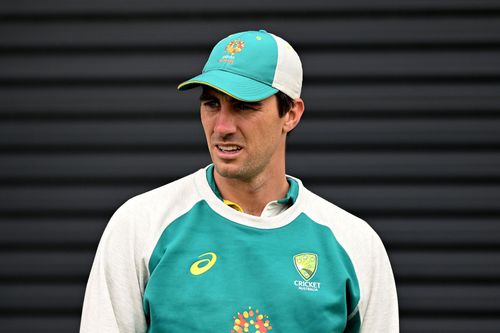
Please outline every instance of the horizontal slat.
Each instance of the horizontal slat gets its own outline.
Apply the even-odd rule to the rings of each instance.
[[[401,147],[405,145],[452,145],[456,146],[487,145],[498,145],[500,141],[500,119],[427,119],[405,120],[380,119],[356,120],[347,119],[321,120],[309,120],[305,118],[289,138],[290,147],[303,145],[311,149],[317,149],[315,145],[343,146],[350,145],[363,145],[387,147]],[[93,121],[20,121],[0,121],[0,147],[33,147],[50,146],[54,147],[109,146],[125,146],[131,148],[135,146],[166,147],[180,148],[190,146],[205,150],[206,144],[199,120],[167,120]]]
[[[47,279],[58,279],[77,278],[83,281],[88,277],[95,254],[94,251],[70,251],[66,250],[58,251],[45,251],[37,250],[35,251],[4,251],[0,253],[0,264],[3,265],[0,274],[0,279],[25,278],[44,278],[47,282]]]
[[[467,145],[488,144],[495,144],[500,138],[500,133],[498,129],[500,119],[485,120],[477,119],[472,120],[462,119],[441,119],[391,120],[378,119],[370,120],[357,120],[309,121],[305,119],[290,137],[288,141],[292,144],[302,145],[313,144],[339,145],[350,144],[392,145],[396,147],[400,145],[450,144],[454,145],[461,144]]]
[[[113,156],[115,154],[85,154],[81,155],[63,154],[51,154],[18,156],[14,155],[0,155],[0,170],[5,173],[6,179],[30,177],[38,178],[42,177],[52,179],[72,177],[79,178],[106,179],[111,180],[116,177],[157,178],[180,178],[189,169],[194,170],[202,164],[209,164],[208,152],[192,154],[179,153],[149,154],[120,154]],[[38,166],[33,169],[33,165]]]
[[[76,179],[80,178],[98,180],[110,180],[122,178],[130,179],[137,178],[175,179],[186,175],[186,170],[195,170],[210,163],[210,158],[208,152],[192,153],[165,153],[138,154],[128,153],[112,154],[108,153],[100,154],[56,154],[48,153],[41,155],[37,154],[33,155],[0,154],[0,179],[11,179],[46,178],[50,181],[70,177]]]
[[[400,302],[400,307],[403,317],[407,312],[414,313],[421,311],[428,313],[438,313],[443,315],[452,313],[465,314],[499,313],[500,309],[500,304],[498,300],[500,296],[500,285],[456,285],[434,284],[428,285],[400,284],[398,288],[398,295]],[[80,283],[65,284],[61,283],[56,285],[48,284],[6,284],[0,285],[0,311],[24,311],[28,310],[61,311],[76,313],[80,311],[84,293],[85,286]]]
[[[32,186],[16,186],[12,187],[4,186],[0,189],[0,212],[26,214],[30,212],[35,213],[36,211],[49,212],[65,212],[77,210],[91,212],[102,211],[111,213],[119,207],[124,202],[133,196],[144,192],[152,188],[146,185],[128,186],[95,186],[81,185],[76,187],[60,186]]]
[[[207,59],[208,52],[196,53],[153,54],[73,55],[10,55],[0,57],[0,80],[6,81],[33,80],[148,80],[178,80],[187,79],[200,72]],[[301,54],[305,80],[315,78],[340,80],[338,78],[372,78],[391,77],[395,78],[414,77],[423,78],[427,77],[500,76],[500,51],[462,52],[449,52],[387,51],[365,52],[320,53],[314,52],[305,52]]]
[[[376,230],[388,248],[420,248],[424,250],[430,247],[446,249],[450,248],[491,247],[500,248],[500,219],[495,217],[455,218],[441,217],[437,218],[427,217],[414,218],[410,217],[401,218],[389,217],[373,217],[368,214],[363,214],[363,218]],[[50,217],[16,218],[0,217],[0,244],[5,247],[13,248],[20,247],[75,247],[79,248],[88,247],[95,247],[102,234],[104,228],[116,207],[110,207],[109,211],[101,213],[102,217],[87,218],[67,217]]]
[[[206,146],[201,126],[198,121],[167,120],[157,121],[140,121],[134,120],[129,122],[117,120],[100,122],[65,122],[24,122],[20,123],[7,121],[0,123],[1,142],[2,146],[33,145],[63,145],[67,146],[80,145],[99,145],[104,144],[119,145],[124,144],[128,146],[132,145],[156,144],[178,146],[195,145],[201,148]]]
[[[458,153],[442,151],[421,153],[391,152],[289,152],[287,156],[288,173],[300,178],[315,179],[337,179],[344,180],[348,178],[354,180],[400,179],[401,178],[442,180],[451,178],[463,180],[500,178],[500,154],[495,152],[469,152]],[[10,153],[0,154],[0,180],[16,181],[39,180],[50,182],[60,180],[112,181],[118,179],[175,179],[184,176],[187,170],[193,170],[210,162],[209,153],[200,151],[191,153],[171,152],[89,153],[72,154],[64,153],[28,153],[24,154]]]
[[[102,214],[102,218],[84,218],[72,217],[68,218],[44,217],[39,217],[19,219],[0,217],[0,246],[8,247],[14,249],[21,247],[37,246],[42,247],[66,246],[68,249],[72,247],[83,248],[83,247],[92,248],[96,246],[110,217],[113,212]]]
[[[415,184],[413,185],[364,186],[334,185],[316,185],[310,186],[311,190],[330,201],[352,212],[373,211],[371,212],[410,211],[424,213],[462,212],[462,211],[482,213],[486,211],[490,213],[498,212],[500,196],[500,186],[455,186],[451,185],[429,186]]]
[[[197,75],[205,63],[207,55],[198,53],[164,55],[152,54],[135,55],[130,53],[109,55],[26,55],[4,56],[0,58],[0,80],[44,80],[48,79],[69,80],[94,80],[105,79],[122,80],[127,78],[136,80],[141,79],[155,80],[171,78],[182,79],[187,79],[193,75]]]
[[[494,84],[488,85],[480,84],[472,85],[464,84],[432,85],[391,84],[349,85],[341,82],[337,85],[312,85],[305,82],[303,93],[306,109],[306,118],[309,113],[328,115],[333,115],[337,112],[348,112],[347,115],[355,115],[355,112],[367,112],[376,116],[377,112],[383,112],[392,111],[400,116],[410,112],[428,112],[434,115],[443,113],[452,116],[459,111],[467,111],[472,116],[477,116],[478,111],[490,110],[492,114],[498,115],[500,108],[500,85]]]
[[[389,253],[397,281],[431,279],[447,280],[447,282],[469,280],[467,281],[500,280],[500,267],[494,263],[500,262],[500,252],[485,251],[477,252],[470,252],[462,251],[458,252],[436,251],[398,251],[394,250]],[[5,251],[0,254],[0,266],[2,270],[0,274],[0,279],[21,279],[26,278],[43,280],[73,278],[86,280],[94,258],[94,249],[90,251],[45,251],[41,250],[25,251]]]
[[[403,284],[398,286],[398,295],[399,303],[402,314],[423,312],[435,314],[438,313],[442,315],[446,313],[460,313],[465,315],[480,314],[484,315],[491,314],[499,315],[500,311],[500,302],[497,301],[500,296],[500,285],[469,285],[425,284],[421,285],[415,284]]]
[[[416,280],[444,280],[449,283],[459,280],[481,280],[500,281],[500,267],[494,263],[500,263],[500,252],[487,251],[467,252],[464,250],[456,252],[440,251],[398,251],[394,250],[389,253],[395,276],[398,281],[407,279]],[[497,223],[500,224],[500,219]]]
[[[0,325],[3,333],[24,333],[28,332],[37,333],[59,333],[78,332],[80,323],[80,316],[76,314],[46,316],[33,314],[26,314],[22,316],[17,315],[13,317],[8,315],[4,316],[0,316]]]
[[[498,43],[500,39],[498,33],[500,26],[499,18],[478,16],[466,18],[434,17],[400,18],[396,17],[372,18],[364,16],[356,18],[350,17],[294,17],[290,18],[283,14],[278,17],[241,17],[238,12],[238,22],[232,21],[228,17],[204,20],[190,21],[190,29],[185,29],[184,18],[129,20],[114,21],[109,19],[79,21],[9,22],[0,23],[0,29],[9,32],[0,36],[1,48],[5,49],[14,48],[52,48],[79,49],[87,47],[108,49],[113,48],[135,48],[139,47],[158,48],[179,48],[195,46],[209,48],[220,39],[231,33],[264,27],[269,31],[282,36],[297,47],[313,46],[318,47],[335,47],[349,45],[382,45],[433,44],[438,45],[442,43],[464,44],[477,43]],[[310,31],[321,31],[315,34]]]
[[[423,248],[438,247],[445,249],[448,247],[460,248],[464,249],[470,247],[493,247],[498,248],[500,245],[500,218],[496,217],[451,218],[441,217],[422,217],[418,218],[404,217],[372,217],[368,214],[362,216],[374,228],[384,241],[388,247],[406,247],[410,246]]]
[[[146,0],[139,3],[135,1],[122,1],[110,0],[95,2],[70,2],[62,0],[47,0],[42,4],[37,1],[29,0],[27,1],[5,2],[0,7],[0,11],[6,15],[36,14],[40,15],[47,14],[64,14],[68,13],[81,14],[126,13],[130,14],[149,13],[190,13],[194,12],[207,13],[236,11],[235,9],[227,6],[227,2],[220,0],[215,0],[208,3],[201,0],[194,0],[188,3],[182,2],[168,2],[153,0]],[[345,0],[330,2],[326,2],[319,0],[314,0],[306,2],[290,2],[280,1],[268,2],[261,0],[249,2],[242,2],[238,4],[237,13],[252,11],[263,12],[263,7],[267,11],[272,11],[280,13],[284,11],[297,11],[301,12],[315,10],[412,10],[453,9],[499,9],[498,2],[491,0],[477,0],[472,2],[464,0],[446,0],[434,1],[430,0],[412,1],[402,1],[380,0],[376,1],[362,0]]]
[[[496,153],[478,153],[428,152],[424,153],[388,152],[340,152],[336,153],[328,152],[303,152],[299,153],[291,152],[287,156],[287,166],[290,174],[315,179],[333,178],[338,179],[354,178],[354,180],[363,181],[372,178],[418,178],[422,179],[429,178],[445,179],[450,177],[457,178],[476,178],[481,177],[490,178],[500,176],[500,155]]]
[[[401,115],[427,113],[431,115],[445,114],[451,116],[461,112],[476,116],[478,111],[487,112],[498,115],[500,108],[500,84],[487,85],[483,84],[418,85],[388,84],[352,85],[341,83],[337,85],[320,85],[305,83],[302,94],[306,107],[305,118],[321,115],[333,117],[340,114],[344,116],[355,116],[359,113],[365,113],[376,116],[382,112],[391,112],[391,115]],[[199,93],[197,89],[180,93],[176,89],[175,84],[127,87],[102,86],[98,87],[81,87],[68,86],[58,87],[46,86],[0,87],[0,116],[22,117],[28,115],[40,116],[57,115],[67,117],[84,117],[142,115],[153,112],[159,116],[168,116],[175,113],[193,117],[198,117],[198,101]]]
[[[155,112],[159,115],[165,117],[177,112],[193,117],[198,117],[200,91],[196,89],[183,92],[178,92],[174,83],[164,85],[158,85],[127,87],[100,86],[96,87],[74,87],[70,86],[54,87],[47,86],[27,87],[0,87],[0,117],[7,114],[17,117],[27,114],[42,116],[49,114],[59,114],[63,116],[70,117],[77,115],[90,116],[114,115],[116,117],[132,114],[139,116],[149,112]],[[500,105],[500,96],[498,104]]]
[[[498,213],[499,209],[498,203],[500,198],[500,186],[488,185],[431,185],[409,184],[387,185],[348,185],[331,183],[326,185],[316,185],[308,186],[312,191],[324,197],[328,200],[352,212],[391,212],[410,211],[422,213],[464,212],[491,213]],[[0,190],[0,212],[22,214],[41,212],[66,212],[75,210],[88,212],[103,211],[112,211],[129,198],[156,187],[148,184],[140,185],[84,185],[66,185],[42,186],[35,185],[3,186]]]
[[[401,332],[408,333],[436,332],[445,333],[498,333],[498,329],[500,326],[500,318],[468,318],[471,316],[464,315],[453,317],[449,316],[446,318],[425,317],[417,316],[408,318],[403,315],[400,319],[400,324]]]
[[[0,284],[0,312],[16,312],[25,313],[26,311],[49,312],[61,312],[75,314],[80,313],[84,297],[85,284],[81,283],[63,283],[40,283],[34,284],[22,283],[6,283]]]

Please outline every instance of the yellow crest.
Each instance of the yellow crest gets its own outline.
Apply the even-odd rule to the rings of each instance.
[[[301,253],[294,256],[293,259],[295,267],[300,275],[307,281],[311,279],[315,274],[317,270],[318,264],[318,256],[313,253]]]
[[[232,55],[233,55],[242,51],[245,46],[245,42],[243,40],[239,39],[235,39],[235,40],[230,41],[227,45],[225,49],[226,52]]]

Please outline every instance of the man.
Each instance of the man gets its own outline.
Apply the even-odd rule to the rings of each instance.
[[[202,86],[199,112],[213,164],[193,174],[129,200],[114,214],[101,239],[87,286],[80,332],[131,332],[304,333],[338,333],[342,332],[389,333],[398,332],[398,315],[396,291],[390,263],[380,239],[366,223],[307,190],[299,180],[285,174],[285,146],[287,134],[297,126],[305,108],[301,98],[302,68],[299,56],[288,43],[279,37],[262,30],[238,33],[225,38],[214,47],[201,75],[180,84],[179,90]]]

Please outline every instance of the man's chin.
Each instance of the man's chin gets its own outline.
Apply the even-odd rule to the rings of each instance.
[[[215,167],[215,171],[221,176],[227,178],[238,178],[238,174],[240,170],[236,165],[228,165],[228,163],[222,163],[218,162],[220,163],[214,163]]]
[[[231,163],[219,161],[215,161],[214,164],[215,168],[215,172],[217,172],[219,176],[230,179],[240,179],[244,178],[244,174],[245,174],[244,170],[239,163],[234,162],[234,161]]]

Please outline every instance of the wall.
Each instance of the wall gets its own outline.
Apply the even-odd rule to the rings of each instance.
[[[399,292],[402,332],[499,332],[500,322],[500,31],[500,1],[403,1],[373,0],[285,2],[249,1],[242,3],[197,0],[180,3],[147,0],[82,2],[32,0],[0,3],[0,331],[5,332],[77,332],[85,283],[100,235],[113,211],[129,197],[166,183],[202,167],[209,162],[197,113],[198,92],[178,93],[175,88],[179,82],[199,72],[213,43],[232,32],[263,28],[289,40],[302,56],[305,73],[303,96],[307,113],[289,140],[288,173],[301,177],[309,188],[368,221],[384,240],[394,267]]]

